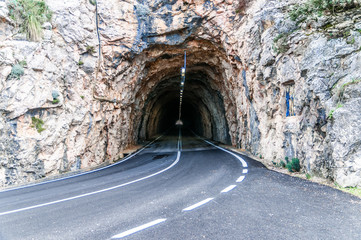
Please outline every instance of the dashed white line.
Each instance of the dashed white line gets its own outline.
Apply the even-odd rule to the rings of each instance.
[[[221,191],[221,193],[226,193],[230,191],[236,187],[236,185],[231,185]]]
[[[168,170],[176,165],[179,161],[181,155],[181,151],[178,151],[176,160],[169,166],[166,168],[162,170],[152,174],[132,181],[118,185],[111,187],[92,192],[87,193],[71,197],[58,200],[50,202],[32,206],[13,210],[5,212],[0,213],[0,216],[6,215],[10,214],[24,211],[37,208],[55,204],[72,200],[96,194],[108,191],[122,187],[141,181],[152,177],[160,174]]]
[[[245,178],[245,176],[240,176],[236,181],[237,183],[242,182]]]
[[[158,219],[154,221],[148,223],[134,228],[121,233],[114,236],[110,239],[120,239],[135,233],[141,231],[145,229],[153,226],[163,222],[167,220],[168,219]]]
[[[249,173],[248,172],[248,169],[243,169],[242,173],[245,174]]]
[[[203,205],[209,202],[215,198],[208,198],[204,200],[188,207],[182,210],[185,211],[190,211]]]

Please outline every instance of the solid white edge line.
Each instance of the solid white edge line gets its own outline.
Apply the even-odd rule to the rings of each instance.
[[[231,185],[221,191],[221,193],[226,193],[234,189],[237,185]]]
[[[154,221],[148,223],[134,228],[121,233],[116,235],[110,238],[113,239],[119,239],[130,235],[143,230],[145,229],[153,226],[163,222],[167,220],[168,219],[158,219]]]
[[[97,169],[78,174],[76,174],[71,176],[59,178],[58,179],[50,180],[34,184],[31,184],[23,186],[0,190],[0,193],[12,191],[22,189],[28,188],[32,187],[46,184],[59,181],[65,180],[81,176],[96,172],[101,171],[108,168],[115,166],[128,160],[137,155],[145,149],[150,145],[156,141],[164,135],[162,135],[158,137],[151,142],[147,144],[140,149],[134,153],[128,156],[122,160],[107,166]]]
[[[181,154],[180,150],[179,152],[178,150],[176,160],[169,166],[166,168],[162,170],[142,178],[137,179],[123,184],[118,185],[108,188],[92,192],[79,195],[54,201],[46,203],[35,205],[28,207],[13,210],[0,213],[0,216],[6,215],[14,213],[20,212],[37,208],[51,205],[76,199],[77,199],[88,196],[112,190],[132,184],[152,177],[160,174],[168,170],[176,165],[179,161]]]
[[[245,174],[249,173],[248,172],[248,169],[243,169],[242,173]]]
[[[239,156],[230,151],[227,150],[212,143],[208,141],[203,139],[204,141],[217,148],[230,154],[238,159],[242,164],[242,165],[244,168],[248,167],[248,166],[245,160]]]
[[[183,211],[190,211],[203,205],[209,202],[215,198],[208,198],[204,200],[188,207],[182,210]]]
[[[245,178],[245,176],[240,176],[236,181],[237,183],[242,182]]]

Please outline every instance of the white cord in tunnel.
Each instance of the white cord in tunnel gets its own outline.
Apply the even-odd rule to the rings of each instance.
[[[184,53],[184,65],[181,69],[181,77],[180,90],[179,107],[179,115],[178,119],[176,123],[176,125],[180,125],[179,126],[183,125],[183,123],[181,119],[182,113],[182,107],[183,97],[185,81],[186,65],[186,50]]]

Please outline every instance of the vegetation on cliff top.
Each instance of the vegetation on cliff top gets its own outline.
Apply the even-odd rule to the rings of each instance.
[[[10,18],[15,21],[16,27],[20,27],[20,32],[25,33],[28,40],[33,41],[40,41],[43,35],[42,28],[42,24],[47,21],[51,21],[52,13],[49,9],[44,0],[11,0],[8,4]]]
[[[290,18],[294,21],[301,22],[305,21],[309,17],[307,16],[318,14],[316,15],[320,16],[327,12],[333,14],[361,6],[361,0],[309,0],[304,3],[297,4],[293,7],[289,13]]]

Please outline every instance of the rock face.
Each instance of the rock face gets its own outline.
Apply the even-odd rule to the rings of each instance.
[[[126,147],[140,140],[154,137],[177,118],[180,68],[183,64],[184,51],[187,51],[187,68],[184,98],[184,118],[198,134],[217,141],[243,148],[271,162],[296,157],[300,159],[303,171],[334,180],[342,186],[361,186],[361,69],[361,12],[358,8],[333,15],[326,15],[317,20],[307,20],[299,26],[288,18],[288,8],[297,1],[277,1],[253,0],[244,8],[241,1],[139,1],[97,0],[97,7],[85,1],[46,1],[53,14],[52,22],[44,24],[44,39],[41,43],[22,40],[8,15],[6,2],[0,2],[0,167],[0,187],[28,182],[44,177],[115,161]],[[10,77],[14,65],[26,60],[24,74],[18,78]],[[42,119],[44,131],[39,131],[33,119]]]

